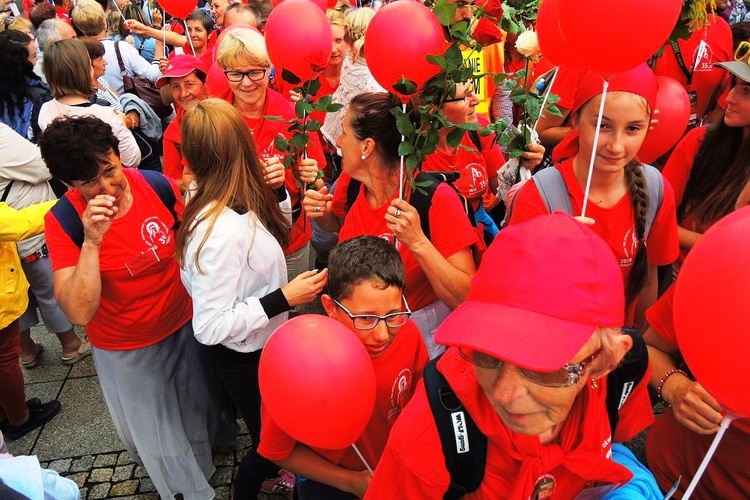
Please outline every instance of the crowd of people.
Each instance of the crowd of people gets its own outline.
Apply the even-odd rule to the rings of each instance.
[[[495,133],[476,133],[492,119],[518,117],[502,84],[478,92],[482,75],[454,84],[438,105],[426,93],[412,96],[411,109],[428,108],[443,118],[434,149],[411,176],[403,176],[399,97],[388,93],[368,69],[366,35],[376,9],[342,0],[326,11],[333,47],[316,96],[330,95],[340,109],[310,115],[321,124],[311,132],[303,154],[286,159],[301,96],[270,58],[263,30],[273,7],[271,0],[203,1],[185,19],[175,19],[154,0],[25,1],[13,11],[0,0],[0,285],[0,463],[5,439],[14,440],[53,420],[62,407],[57,400],[26,399],[23,372],[39,364],[44,346],[30,334],[41,318],[60,343],[64,366],[92,356],[111,419],[130,457],[145,468],[161,498],[211,499],[215,453],[233,449],[241,417],[253,442],[234,477],[235,499],[255,499],[260,491],[302,499],[469,498],[659,498],[682,476],[676,495],[683,495],[724,415],[724,408],[692,375],[681,354],[672,310],[682,264],[710,226],[750,203],[750,25],[743,1],[717,2],[704,27],[666,46],[648,62],[609,78],[606,95],[601,74],[584,68],[555,68],[542,57],[522,81],[533,89],[533,77],[554,68],[560,114],[541,117],[537,135],[515,161]],[[280,424],[263,402],[258,374],[264,345],[277,328],[310,302],[351,330],[370,356],[377,381],[375,408],[355,446],[331,451],[299,440]],[[740,458],[750,450],[748,421],[738,420],[696,489],[697,498],[743,497],[750,488],[750,467]],[[683,138],[652,166],[639,160],[641,145],[659,121],[657,75],[675,78],[690,97],[691,117]],[[503,173],[512,160],[535,175],[503,192]],[[440,0],[455,5],[453,23],[473,23],[475,0]],[[650,426],[645,456],[636,457],[625,444]],[[502,68],[516,67],[523,58],[506,40]],[[519,11],[533,0],[506,0]],[[655,422],[655,404],[667,408]]]

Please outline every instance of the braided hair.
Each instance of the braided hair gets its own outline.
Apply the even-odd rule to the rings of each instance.
[[[626,182],[631,196],[635,222],[635,235],[638,241],[637,249],[633,264],[625,288],[626,304],[630,305],[638,296],[645,286],[648,276],[648,266],[646,242],[646,230],[649,202],[648,192],[645,175],[640,163],[633,159],[625,167]]]

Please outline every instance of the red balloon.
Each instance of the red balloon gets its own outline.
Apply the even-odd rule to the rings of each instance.
[[[586,66],[606,76],[623,72],[644,62],[656,52],[667,40],[676,24],[683,4],[683,0],[661,0],[657,2],[649,0],[610,1],[592,0],[558,0],[559,27],[571,51]]]
[[[446,45],[441,25],[433,13],[418,1],[398,1],[386,5],[378,11],[369,24],[365,36],[365,53],[368,66],[373,76],[380,85],[392,93],[399,95],[404,102],[408,101],[408,96],[396,92],[393,87],[403,77],[413,82],[419,90],[427,80],[439,72],[440,68],[427,61],[426,55],[442,55]]]
[[[328,9],[334,9],[338,2],[338,0],[328,0],[326,5]]]
[[[179,19],[184,19],[196,9],[198,2],[197,0],[157,0],[159,6],[172,16]]]
[[[745,207],[725,217],[711,227],[691,250],[684,263],[676,283],[674,317],[677,339],[680,351],[690,369],[698,381],[722,406],[740,416],[750,417],[750,392],[747,388],[747,361],[750,354],[750,336],[748,332],[747,309],[750,302],[750,262],[742,257],[744,250],[750,247],[750,207]]]
[[[318,73],[326,68],[333,48],[331,29],[324,12],[325,6],[322,10],[309,0],[285,0],[272,10],[267,21],[265,31],[266,45],[270,59],[277,68],[284,68],[293,73],[304,81],[312,78]]]
[[[327,0],[309,0],[317,5],[325,12],[326,9],[335,7],[337,0],[333,0],[333,7],[329,7],[331,0],[325,1]],[[273,7],[278,6],[283,0],[271,0]]]
[[[286,322],[271,335],[262,352],[259,369],[259,383],[263,401],[271,416],[281,429],[300,442],[313,447],[328,449],[340,449],[348,447],[357,440],[367,425],[374,409],[376,393],[376,379],[371,359],[364,346],[347,327],[329,317],[318,315],[302,315]]]
[[[545,0],[539,8],[536,24],[537,35],[539,45],[543,58],[549,60],[553,66],[578,67],[582,66],[581,61],[577,59],[562,35],[559,24],[558,7],[558,0]]]
[[[656,117],[659,121],[654,125],[653,130],[649,130],[638,154],[638,158],[645,163],[652,163],[672,148],[682,137],[688,124],[690,115],[690,102],[687,92],[683,86],[672,78],[664,76],[657,77],[658,88],[655,105],[659,113]]]

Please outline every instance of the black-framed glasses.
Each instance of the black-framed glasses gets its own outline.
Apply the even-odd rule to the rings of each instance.
[[[235,70],[225,70],[224,73],[228,81],[236,83],[243,81],[245,77],[249,78],[253,82],[261,81],[266,75],[268,69],[267,67],[262,69],[253,69],[246,72]]]
[[[448,98],[443,101],[445,103],[464,101],[466,103],[470,102],[472,98],[476,96],[473,86],[468,86],[463,96],[457,96],[453,98]]]
[[[734,59],[737,61],[746,61],[750,66],[750,42],[746,41],[742,41],[738,46],[734,54]]]
[[[547,387],[560,388],[573,386],[581,380],[600,351],[598,350],[582,361],[575,363],[567,364],[559,369],[549,372],[545,372],[537,371],[516,367],[521,375],[525,378],[536,384]],[[475,366],[486,369],[497,369],[503,366],[505,362],[491,355],[472,349],[463,347],[459,347],[459,354],[465,359]]]
[[[333,302],[345,312],[352,321],[354,328],[361,330],[370,330],[376,327],[380,321],[384,321],[387,327],[392,328],[397,328],[403,326],[408,320],[412,313],[404,296],[402,294],[402,298],[406,311],[390,313],[382,316],[371,314],[361,314],[357,315],[353,314],[337,300],[333,299]]]

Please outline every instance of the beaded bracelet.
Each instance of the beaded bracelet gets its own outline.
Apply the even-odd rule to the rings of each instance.
[[[657,389],[657,395],[659,400],[667,407],[671,407],[671,405],[664,400],[662,396],[662,390],[665,383],[669,377],[676,373],[680,373],[687,378],[689,378],[688,374],[684,371],[677,368],[673,368],[665,373],[660,380]]]

